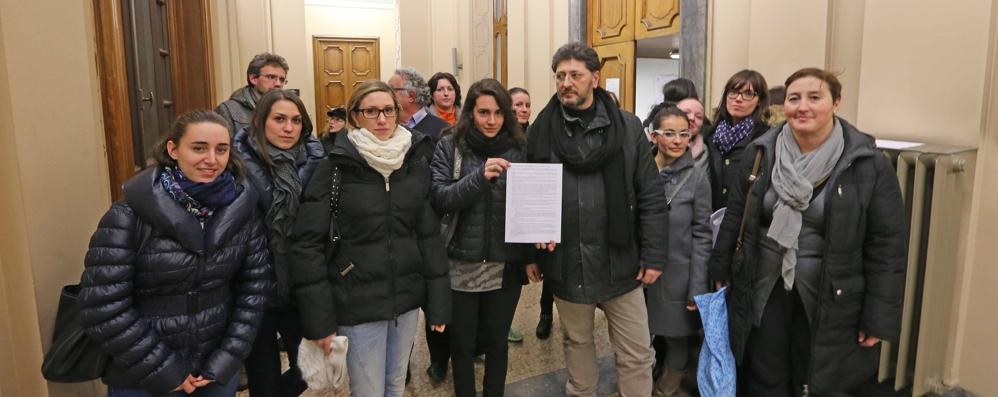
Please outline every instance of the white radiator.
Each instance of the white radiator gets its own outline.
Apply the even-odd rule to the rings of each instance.
[[[942,393],[946,358],[955,334],[958,301],[957,282],[962,266],[969,227],[969,210],[971,203],[976,155],[976,149],[936,145],[924,145],[910,146],[888,141],[877,141],[886,156],[895,164],[909,223],[908,263],[900,338],[896,343],[883,343],[878,379],[881,383],[892,378],[896,391],[911,386],[913,396],[921,396],[929,392]]]

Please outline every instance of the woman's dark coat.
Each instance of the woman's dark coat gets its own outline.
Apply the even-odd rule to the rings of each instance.
[[[382,175],[369,166],[344,133],[335,134],[331,152],[319,164],[305,191],[291,238],[291,278],[299,309],[303,336],[308,339],[320,339],[332,334],[340,326],[387,320],[425,305],[428,324],[448,324],[451,314],[449,267],[440,234],[440,222],[430,204],[430,169],[428,161],[433,149],[429,137],[413,130],[412,144],[400,169],[391,174],[389,190]],[[340,237],[336,251],[331,256],[327,253],[330,225],[331,172],[334,165],[339,169],[341,177],[336,224]]]
[[[817,312],[811,325],[811,356],[806,381],[812,393],[844,390],[870,378],[876,370],[879,349],[862,347],[857,343],[858,331],[889,341],[895,341],[899,332],[906,269],[907,239],[904,209],[898,182],[891,164],[875,149],[873,139],[841,119],[837,119],[844,129],[846,148],[826,183],[825,238]],[[776,138],[782,127],[782,123],[745,148],[728,206],[709,265],[709,274],[712,280],[730,280],[729,302],[729,329],[732,350],[738,362],[742,361],[746,343],[756,317],[752,304],[758,264],[763,196],[770,187]],[[757,147],[763,148],[764,155],[758,181],[751,187],[752,205],[749,209],[740,258],[734,258],[733,253],[744,207],[748,177]]]
[[[267,148],[259,148],[248,127],[237,132],[233,140],[233,150],[243,161],[248,182],[258,193],[257,206],[261,214],[265,217],[273,202],[273,176],[265,160],[260,157],[260,153],[267,153]],[[304,190],[316,167],[325,155],[325,151],[320,141],[309,132],[303,130],[298,144],[305,145],[305,156],[296,162],[298,176]],[[275,290],[271,300],[271,307],[279,306],[287,303],[290,291],[287,259],[286,255],[278,255],[279,252],[287,252],[284,248],[272,247],[271,252],[274,256],[272,261],[276,278]]]
[[[453,238],[447,246],[448,258],[468,262],[507,262],[503,282],[504,286],[519,286],[524,279],[520,276],[526,255],[532,254],[534,246],[525,244],[505,244],[505,220],[506,176],[505,172],[492,181],[486,179],[483,172],[486,159],[472,152],[463,140],[458,144],[462,157],[460,177],[458,181],[453,181],[455,134],[450,134],[438,142],[431,165],[433,174],[432,203],[438,214],[459,213],[457,227]],[[521,147],[515,147],[498,156],[511,162],[524,162],[525,156]]]
[[[727,154],[722,155],[719,148],[714,144],[713,139],[717,124],[707,125],[706,121],[701,131],[708,154],[709,173],[712,197],[712,207],[715,211],[726,206],[728,193],[731,185],[737,178],[738,170],[742,169],[742,154],[750,143],[760,137],[770,129],[769,125],[757,122],[750,134],[735,144]],[[748,165],[751,166],[751,158]]]
[[[188,374],[201,374],[208,379],[227,381],[235,375],[249,353],[272,287],[272,276],[264,228],[255,206],[257,198],[253,189],[244,189],[231,204],[216,211],[202,229],[199,221],[168,194],[158,180],[159,168],[154,166],[140,173],[124,184],[124,200],[114,204],[102,218],[90,241],[80,293],[81,319],[87,334],[96,341],[111,358],[103,377],[105,384],[124,387],[139,387],[155,395],[165,394],[181,384]]]

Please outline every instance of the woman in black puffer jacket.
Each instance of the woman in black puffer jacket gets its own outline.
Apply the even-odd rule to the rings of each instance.
[[[391,87],[381,81],[369,81],[358,85],[348,103],[350,130],[335,134],[328,157],[320,162],[304,193],[291,237],[291,278],[300,313],[303,336],[318,343],[328,354],[333,335],[345,335],[351,340],[347,360],[351,394],[359,396],[402,396],[407,366],[417,327],[418,308],[425,305],[427,321],[435,331],[443,332],[450,319],[450,292],[446,256],[439,233],[439,221],[430,204],[430,176],[429,159],[432,153],[431,138],[417,131],[410,131],[398,124],[399,107]],[[330,242],[331,212],[337,242],[334,251]],[[334,174],[339,176],[334,187]]]
[[[312,134],[312,124],[305,107],[297,95],[289,91],[276,89],[268,92],[258,101],[251,126],[238,132],[234,138],[233,150],[244,162],[248,179],[259,195],[257,206],[264,217],[269,237],[269,245],[276,278],[276,285],[250,356],[245,360],[250,396],[297,396],[307,388],[297,364],[298,347],[301,340],[297,311],[289,297],[288,262],[288,236],[296,215],[301,193],[324,154],[321,143]],[[278,332],[288,353],[289,369],[282,377]]]
[[[81,284],[81,321],[87,334],[101,345],[110,358],[103,377],[111,395],[164,395],[172,391],[179,395],[235,395],[237,382],[235,378],[244,358],[248,355],[273,284],[264,226],[256,209],[257,194],[244,186],[238,159],[230,158],[230,134],[227,121],[212,112],[198,111],[182,115],[153,154],[158,165],[142,171],[124,185],[124,199],[114,204],[101,220],[91,240]]]
[[[447,248],[450,265],[450,287],[453,291],[453,321],[450,334],[455,396],[475,396],[474,361],[476,346],[485,352],[486,358],[483,393],[487,396],[502,396],[507,368],[507,338],[524,278],[524,256],[534,248],[525,244],[505,244],[505,202],[506,170],[515,162],[522,162],[525,138],[512,111],[510,96],[497,80],[485,79],[472,85],[458,123],[438,144],[433,158],[433,204],[438,213],[457,215],[456,229]],[[460,173],[455,181],[455,156],[460,156]]]

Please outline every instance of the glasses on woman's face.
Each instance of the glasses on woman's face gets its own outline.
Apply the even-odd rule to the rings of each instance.
[[[655,135],[664,137],[669,139],[673,139],[677,137],[684,139],[691,139],[691,133],[687,130],[682,131],[664,130],[656,130],[652,131]]]
[[[727,92],[727,99],[731,100],[735,100],[740,95],[744,101],[750,101],[756,98],[758,94],[750,90],[742,91],[732,91]]]
[[[391,118],[396,116],[398,109],[395,107],[387,107],[382,109],[374,108],[370,108],[356,109],[355,112],[361,113],[365,118],[370,119],[376,119],[382,114],[387,118]]]

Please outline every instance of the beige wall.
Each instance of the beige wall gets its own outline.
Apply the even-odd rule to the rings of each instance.
[[[423,0],[406,0],[401,2],[402,64],[413,66],[427,75],[437,71],[451,71],[451,48],[458,48],[458,62],[464,66],[457,77],[465,92],[475,80],[492,76],[491,1]],[[519,86],[531,91],[534,117],[554,91],[550,62],[551,57],[555,50],[568,41],[568,0],[509,0],[507,7],[509,41],[507,51],[507,87]]]
[[[312,45],[313,36],[374,37],[379,39],[380,75],[375,77],[386,81],[395,69],[398,60],[397,49],[396,27],[398,26],[395,7],[379,7],[380,3],[373,3],[368,7],[338,7],[330,5],[306,5],[304,9],[305,23],[304,39],[307,43],[305,55],[307,71],[302,71],[301,84],[296,83],[291,85],[298,87],[308,81],[310,94],[306,95],[303,89],[303,98],[312,113],[314,111],[315,94],[314,87],[314,57]]]
[[[12,366],[0,366],[3,394],[15,396],[45,396],[47,387],[54,395],[87,395],[94,385],[46,385],[39,374],[43,346],[47,346],[61,286],[79,280],[87,242],[100,216],[110,204],[109,183],[100,116],[101,108],[96,76],[93,19],[90,2],[0,0],[0,132],[0,256],[3,287],[2,310],[8,316],[0,333],[0,345],[6,339],[12,341],[13,349],[2,351],[2,360],[12,360]],[[40,26],[57,27],[39,30]]]

